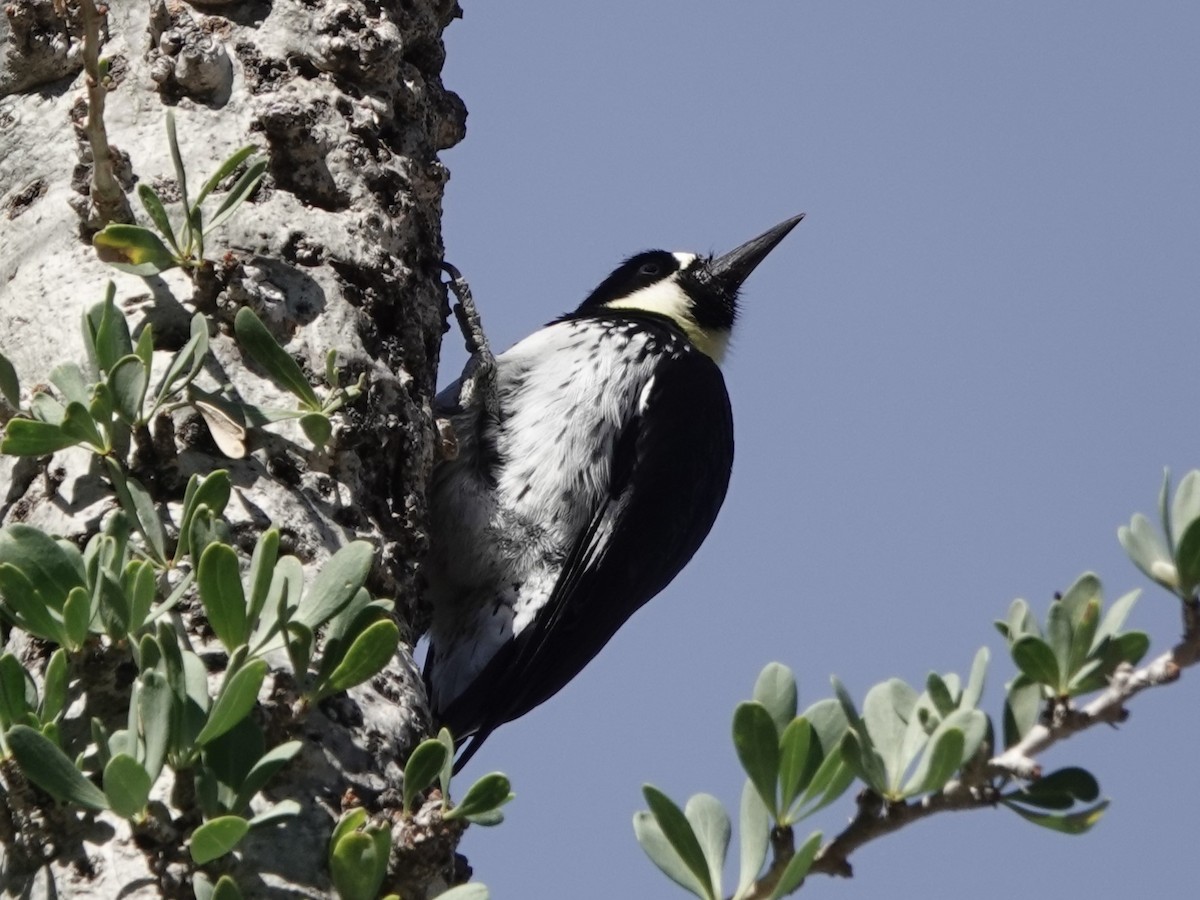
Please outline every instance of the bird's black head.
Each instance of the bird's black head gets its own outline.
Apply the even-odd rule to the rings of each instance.
[[[655,250],[640,253],[626,260],[594,289],[577,310],[577,315],[604,309],[626,309],[654,313],[671,318],[699,349],[720,363],[737,315],[738,294],[742,284],[754,269],[803,217],[801,213],[729,252],[717,257]]]

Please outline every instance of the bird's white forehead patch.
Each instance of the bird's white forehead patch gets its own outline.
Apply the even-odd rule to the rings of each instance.
[[[685,269],[698,258],[696,254],[684,252],[676,252],[672,254],[679,263],[681,271]]]

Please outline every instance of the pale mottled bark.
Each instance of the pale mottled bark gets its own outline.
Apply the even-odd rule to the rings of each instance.
[[[13,0],[0,33],[0,347],[21,373],[25,394],[60,361],[83,359],[79,318],[111,278],[133,328],[152,321],[162,361],[186,339],[188,319],[200,310],[216,323],[203,385],[232,384],[245,401],[287,407],[292,402],[243,359],[230,335],[233,316],[242,305],[252,308],[308,372],[320,373],[328,350],[337,349],[345,381],[367,373],[367,394],[337,416],[330,452],[315,454],[297,429],[282,425],[251,432],[250,454],[239,460],[223,458],[195,411],[179,410],[141,476],[174,512],[189,474],[227,467],[235,488],[227,514],[244,549],[269,522],[282,529],[286,548],[313,570],[347,539],[365,538],[380,548],[370,588],[395,599],[401,628],[417,623],[417,565],[423,545],[424,486],[432,455],[430,409],[446,297],[439,282],[441,197],[447,174],[437,154],[463,137],[465,110],[441,84],[442,31],[458,12],[455,0],[313,3],[292,0],[193,7],[179,2],[111,2],[101,55],[110,59],[113,84],[103,116],[118,181],[132,199],[133,178],[177,196],[164,128],[166,109],[174,108],[185,163],[195,188],[235,147],[254,142],[270,160],[266,181],[205,250],[214,270],[192,281],[177,269],[147,280],[118,273],[95,258],[86,217],[91,155],[84,129],[87,91],[77,7],[48,0]],[[270,787],[271,797],[300,799],[306,811],[284,829],[251,834],[235,873],[244,891],[293,896],[326,896],[325,839],[345,792],[380,810],[400,783],[399,765],[425,726],[423,696],[406,651],[394,666],[363,689],[297,720],[283,680],[264,698],[267,718],[305,740],[306,749]],[[137,845],[125,820],[63,811],[33,793],[6,797],[7,814],[0,814],[0,895],[117,897],[188,896],[188,859],[179,849],[186,821]],[[82,542],[115,505],[88,454],[70,449],[40,462],[0,457],[0,522],[22,521]],[[405,896],[412,897],[452,876],[454,833],[428,847]],[[10,647],[35,663],[46,651],[12,633]],[[96,659],[95,672],[112,674],[120,649]],[[10,771],[0,773],[6,792],[29,791]],[[203,643],[201,616],[183,616]]]

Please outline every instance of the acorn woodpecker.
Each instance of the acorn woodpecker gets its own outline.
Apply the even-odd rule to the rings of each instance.
[[[424,568],[432,617],[424,676],[433,717],[458,739],[474,738],[457,762],[460,768],[496,727],[523,715],[558,692],[594,657],[632,614],[664,588],[693,556],[712,526],[726,494],[734,451],[732,416],[719,365],[737,315],[739,288],[757,265],[803,219],[800,214],[720,257],[652,250],[630,257],[598,285],[576,310],[552,322],[438,394],[434,408],[458,450],[435,469],[429,493],[430,549]]]

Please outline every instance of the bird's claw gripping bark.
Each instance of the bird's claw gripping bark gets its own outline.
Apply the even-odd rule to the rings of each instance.
[[[467,409],[480,405],[493,418],[498,412],[498,400],[496,388],[496,361],[482,327],[481,320],[468,283],[456,267],[443,261],[441,267],[449,277],[447,285],[458,301],[452,308],[465,340],[466,348],[471,355],[461,379],[459,398],[460,408]]]

